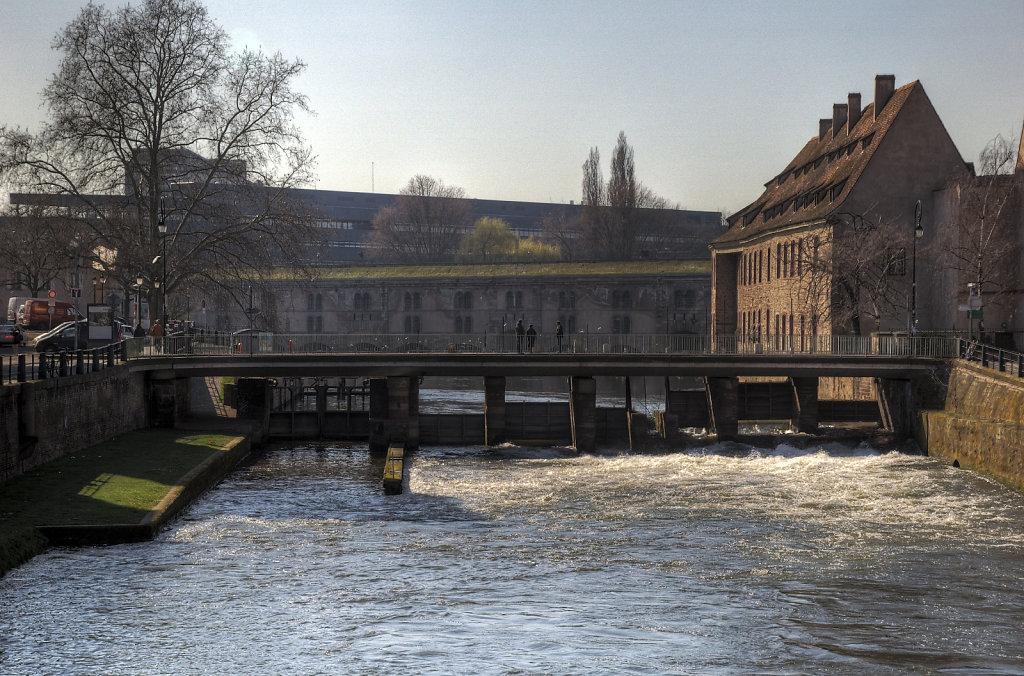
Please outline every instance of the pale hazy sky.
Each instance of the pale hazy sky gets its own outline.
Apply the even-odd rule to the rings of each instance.
[[[672,1],[356,0],[206,0],[211,16],[240,43],[302,59],[309,65],[299,84],[317,114],[300,122],[319,160],[317,188],[396,193],[417,172],[435,176],[477,198],[561,202],[580,199],[581,166],[591,147],[599,147],[605,172],[620,129],[635,149],[636,174],[650,189],[684,208],[735,211],[758,197],[765,182],[785,166],[849,92],[861,92],[865,104],[872,99],[875,74],[895,74],[897,87],[919,79],[965,160],[972,161],[996,133],[1018,140],[1024,120],[1024,0],[847,0],[839,2]],[[59,59],[49,46],[54,35],[78,13],[85,0],[0,0],[0,123],[37,129],[44,115],[38,95]]]

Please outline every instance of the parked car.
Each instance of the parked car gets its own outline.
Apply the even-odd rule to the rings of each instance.
[[[22,334],[19,328],[13,324],[0,324],[0,345],[10,345],[13,347],[22,341]]]
[[[34,347],[37,352],[55,352],[63,350],[75,350],[76,322],[68,321],[41,335],[35,340]],[[88,348],[88,326],[87,321],[77,321],[78,349]]]

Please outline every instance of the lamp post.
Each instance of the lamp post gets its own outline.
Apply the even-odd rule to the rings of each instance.
[[[141,323],[141,291],[144,281],[144,280],[140,273],[136,278],[135,291],[136,289],[135,326],[139,326]]]
[[[924,230],[921,224],[922,216],[922,205],[919,199],[915,206],[913,248],[912,287],[911,310],[911,324],[909,328],[909,333],[915,334],[917,330],[917,293],[916,270],[916,260],[917,240],[923,237]]]
[[[161,304],[162,310],[162,326],[164,331],[167,331],[168,316],[167,309],[167,290],[166,286],[167,274],[166,243],[167,226],[165,220],[164,197],[160,196],[159,213],[158,230],[161,236],[162,246],[162,278],[161,282],[162,288]]]

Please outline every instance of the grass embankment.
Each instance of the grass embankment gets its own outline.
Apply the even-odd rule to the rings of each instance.
[[[231,434],[209,433],[170,429],[146,429],[132,432],[45,464],[0,485],[0,575],[43,550],[48,541],[37,528],[54,526],[96,526],[101,527],[138,526],[190,472],[224,454],[236,437]]]
[[[638,261],[575,263],[564,262],[554,263],[508,263],[452,265],[394,266],[390,265],[333,267],[320,270],[318,278],[325,280],[387,280],[410,279],[459,279],[505,277],[545,277],[623,275],[711,274],[711,260],[659,261]],[[275,270],[273,277],[280,280],[295,279],[308,279],[308,272],[302,274],[286,269]]]

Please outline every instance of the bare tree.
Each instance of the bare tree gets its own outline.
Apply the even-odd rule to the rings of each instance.
[[[415,175],[401,191],[394,206],[382,209],[375,215],[369,243],[380,260],[407,263],[450,260],[458,249],[460,238],[472,225],[472,208],[462,188],[448,185],[430,176]]]
[[[884,321],[903,316],[908,310],[908,271],[907,248],[912,242],[902,241],[898,235],[900,229],[861,214],[837,213],[829,216],[825,227],[796,242],[796,248],[784,253],[784,262],[776,255],[771,265],[786,267],[791,259],[804,273],[796,285],[798,306],[805,308],[811,314],[812,332],[817,332],[821,326],[830,325],[832,334],[851,333],[857,335],[879,330]]]
[[[20,129],[0,128],[0,168],[17,174],[34,193],[51,196],[37,202],[63,218],[74,218],[113,254],[94,262],[127,287],[139,273],[154,281],[167,275],[163,293],[172,292],[191,277],[193,283],[230,284],[233,278],[258,278],[267,266],[300,260],[305,254],[310,216],[289,197],[290,189],[309,182],[314,161],[293,120],[297,111],[309,111],[306,98],[292,87],[305,66],[301,61],[249,51],[230,52],[227,33],[213,21],[199,0],[145,0],[112,11],[91,3],[55,38],[54,47],[63,57],[43,93],[50,119],[36,136]],[[163,294],[152,293],[149,300],[156,307]],[[160,225],[167,227],[166,241],[161,240]],[[158,259],[166,245],[167,260]]]
[[[597,148],[593,148],[583,166],[583,208],[581,216],[581,233],[590,247],[591,257],[618,260],[636,259],[640,252],[651,249],[668,236],[668,226],[672,222],[657,211],[668,208],[668,202],[636,180],[633,149],[628,143],[624,132],[620,132],[612,158],[608,183],[604,184],[600,166],[600,156]]]
[[[70,287],[75,282],[70,276],[75,266],[77,258],[90,250],[87,241],[75,222],[41,216],[39,210],[31,207],[16,207],[7,209],[7,214],[0,222],[0,283],[12,287],[22,287],[32,296],[38,296],[53,285],[54,280],[61,279]]]
[[[1019,256],[1015,219],[1018,207],[1013,173],[1016,150],[1010,142],[1001,135],[996,135],[980,154],[977,175],[967,174],[955,180],[951,186],[956,202],[954,236],[945,242],[945,250],[951,267],[957,271],[962,282],[959,292],[964,293],[969,282],[975,284],[985,304],[1004,306],[1011,304],[1018,276]],[[979,326],[979,332],[984,330],[983,321]]]
[[[557,209],[546,215],[541,222],[542,240],[547,244],[558,248],[561,253],[561,259],[568,261],[578,260],[586,257],[588,253],[581,226],[581,218],[578,212],[572,212],[562,209]]]

